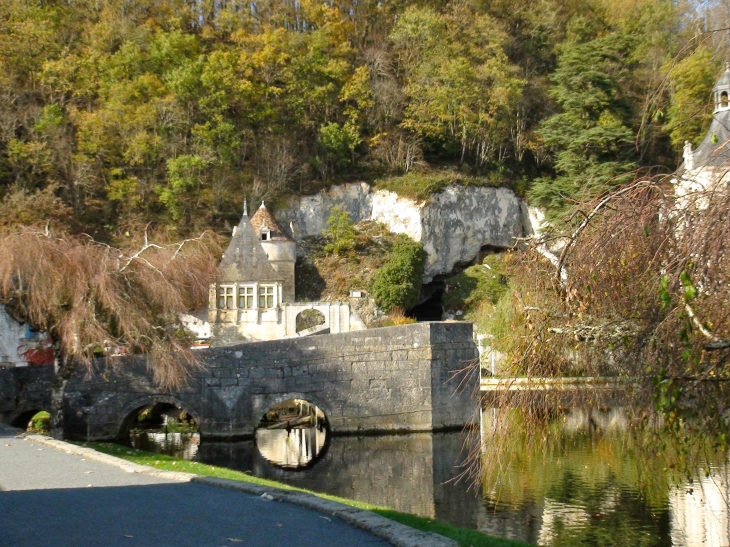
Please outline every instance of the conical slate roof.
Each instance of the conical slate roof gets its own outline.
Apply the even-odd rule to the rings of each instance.
[[[283,282],[283,277],[273,269],[260,243],[258,234],[252,226],[245,209],[243,216],[219,265],[219,282],[227,283],[244,282]]]
[[[251,218],[251,224],[257,234],[260,233],[262,227],[264,226],[268,227],[272,241],[287,241],[289,239],[280,227],[274,218],[262,202],[261,206]]]
[[[719,166],[724,164],[730,160],[730,110],[725,110],[714,113],[712,122],[707,134],[702,142],[694,152],[694,167],[706,167]]]
[[[715,87],[730,86],[730,66],[729,68],[726,63],[726,65],[726,69],[725,71],[717,82],[716,81]]]

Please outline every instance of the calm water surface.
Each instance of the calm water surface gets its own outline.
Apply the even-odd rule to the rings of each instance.
[[[710,465],[690,481],[676,478],[657,461],[644,461],[640,449],[631,440],[620,412],[596,413],[574,411],[555,421],[550,435],[528,442],[516,424],[499,431],[482,450],[485,473],[484,483],[476,487],[471,480],[457,480],[463,471],[465,437],[462,433],[421,434],[357,437],[331,437],[316,428],[268,431],[259,429],[256,440],[232,443],[202,442],[197,434],[139,435],[133,445],[238,470],[314,490],[377,504],[479,530],[489,534],[549,546],[729,547],[730,541],[728,510],[728,465]],[[485,410],[482,427],[485,435],[495,426],[494,416]]]

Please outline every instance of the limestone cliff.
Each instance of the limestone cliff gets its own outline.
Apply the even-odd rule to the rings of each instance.
[[[391,232],[405,234],[422,243],[428,255],[423,280],[426,284],[438,275],[450,273],[457,264],[472,262],[483,247],[510,248],[525,234],[525,206],[510,189],[453,185],[423,202],[417,202],[388,191],[374,190],[366,183],[351,183],[330,188],[315,195],[294,198],[288,205],[277,211],[275,219],[297,239],[322,233],[331,209],[336,206],[348,212],[353,221],[372,220],[385,224]]]

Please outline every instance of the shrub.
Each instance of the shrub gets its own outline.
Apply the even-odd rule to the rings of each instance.
[[[48,434],[50,430],[50,414],[45,411],[40,411],[33,416],[30,421],[28,428],[29,431],[36,433],[44,434]]]
[[[325,252],[330,253],[339,254],[354,247],[356,232],[352,221],[348,213],[338,207],[333,207],[327,222],[327,227],[322,233],[331,240],[324,248]]]
[[[371,292],[377,306],[385,311],[389,311],[396,307],[408,310],[417,303],[420,295],[422,277],[426,255],[422,245],[405,236],[401,236],[392,247],[389,258],[373,278],[372,288]]]

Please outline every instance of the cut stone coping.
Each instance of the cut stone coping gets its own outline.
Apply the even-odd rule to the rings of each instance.
[[[193,482],[231,489],[258,496],[268,500],[292,503],[339,519],[350,525],[364,530],[387,541],[397,547],[459,547],[457,542],[434,533],[424,532],[381,516],[366,510],[356,508],[335,501],[324,499],[312,494],[232,480],[197,475],[189,473],[161,470],[127,461],[121,458],[99,452],[93,449],[53,439],[44,435],[30,434],[18,429],[2,425],[4,429],[16,432],[29,440],[46,445],[67,453],[77,455],[111,465],[130,473],[139,473],[182,482]]]

